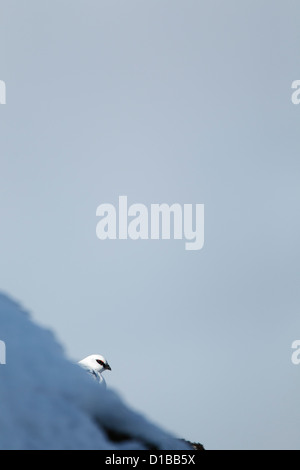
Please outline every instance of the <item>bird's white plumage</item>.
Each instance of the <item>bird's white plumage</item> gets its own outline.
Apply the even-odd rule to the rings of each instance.
[[[101,355],[90,355],[84,359],[79,362],[79,365],[83,368],[90,374],[91,374],[94,379],[103,386],[106,387],[106,383],[104,377],[103,379],[102,373],[106,370],[111,370],[111,369],[106,359]]]

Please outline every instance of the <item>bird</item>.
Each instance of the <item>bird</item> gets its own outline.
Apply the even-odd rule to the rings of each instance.
[[[101,355],[94,354],[96,355],[91,355],[80,361],[78,364],[83,368],[90,374],[91,374],[96,381],[106,388],[106,384],[105,380],[101,374],[107,370],[111,371],[112,370],[107,360]]]

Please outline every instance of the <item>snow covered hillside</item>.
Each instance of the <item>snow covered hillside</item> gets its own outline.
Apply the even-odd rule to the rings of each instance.
[[[114,392],[104,389],[91,379],[88,374],[77,365],[70,363],[64,356],[62,348],[58,345],[52,333],[33,324],[28,315],[20,306],[6,296],[0,293],[0,340],[6,343],[6,365],[0,365],[0,449],[164,449],[169,450],[188,449],[185,443],[176,439],[127,407]]]

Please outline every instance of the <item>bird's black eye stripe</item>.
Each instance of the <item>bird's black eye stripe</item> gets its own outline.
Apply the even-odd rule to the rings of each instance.
[[[106,364],[101,360],[96,360],[96,361],[99,365],[103,366]]]

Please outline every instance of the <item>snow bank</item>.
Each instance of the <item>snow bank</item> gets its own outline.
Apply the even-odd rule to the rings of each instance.
[[[78,366],[68,361],[64,356],[63,351],[51,332],[45,330],[32,323],[28,314],[16,303],[4,295],[0,294],[0,339],[6,343],[6,365],[0,365],[0,450],[19,449],[150,449],[154,448],[169,450],[187,449],[185,444],[149,422],[145,418],[128,408],[115,393],[109,390],[105,391]]]

